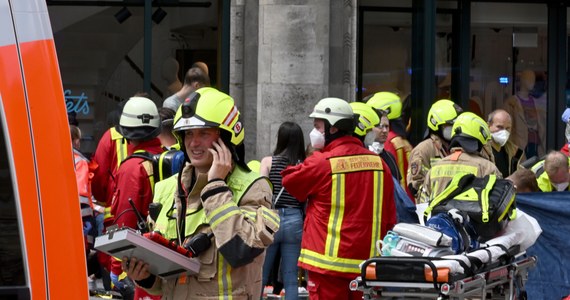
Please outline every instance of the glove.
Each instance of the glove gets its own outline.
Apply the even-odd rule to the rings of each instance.
[[[116,289],[120,290],[124,289],[124,285],[123,281],[119,279],[119,275],[116,274],[112,272],[110,272],[110,278],[113,284]]]
[[[564,112],[563,113],[561,118],[563,123],[567,124],[570,119],[570,108],[566,108]]]

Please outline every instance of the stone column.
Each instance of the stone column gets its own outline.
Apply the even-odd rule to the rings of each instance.
[[[337,1],[325,0],[299,1],[269,0],[244,0],[232,2],[230,73],[230,93],[236,100],[244,117],[244,124],[246,131],[246,160],[259,159],[270,154],[275,146],[277,130],[283,121],[294,121],[302,126],[308,143],[308,133],[312,127],[312,121],[309,116],[315,104],[322,98],[332,96],[350,100],[354,97],[355,75],[355,56],[356,0]]]

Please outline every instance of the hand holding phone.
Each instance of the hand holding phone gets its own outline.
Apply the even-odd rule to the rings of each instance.
[[[219,179],[225,179],[229,173],[232,167],[232,156],[230,151],[224,143],[220,137],[218,140],[213,142],[212,148],[208,149],[212,155],[213,159],[212,165],[208,173],[208,180]]]

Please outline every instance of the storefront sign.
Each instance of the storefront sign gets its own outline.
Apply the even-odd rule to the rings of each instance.
[[[66,103],[67,113],[72,113],[88,115],[90,110],[87,100],[88,98],[83,91],[80,95],[74,96],[72,95],[72,91],[68,89],[64,91],[64,94]]]

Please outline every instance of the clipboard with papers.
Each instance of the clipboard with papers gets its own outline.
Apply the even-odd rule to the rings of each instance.
[[[135,257],[140,260],[142,260],[149,264],[150,273],[163,278],[177,277],[183,274],[190,275],[194,275],[198,273],[200,269],[200,263],[198,259],[185,256],[146,238],[134,230],[129,228],[121,228],[100,236],[96,238],[94,248],[119,259],[126,257]]]

